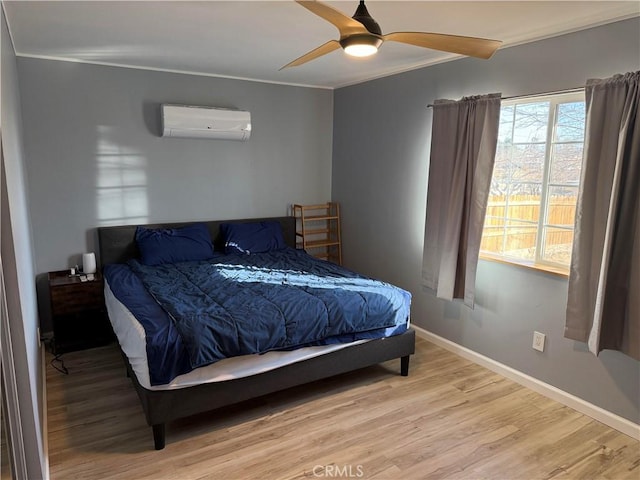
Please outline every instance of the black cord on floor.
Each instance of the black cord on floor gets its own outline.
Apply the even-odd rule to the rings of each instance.
[[[68,369],[66,367],[62,358],[62,354],[56,354],[50,363],[53,368],[54,368],[61,373],[68,375],[69,373]]]

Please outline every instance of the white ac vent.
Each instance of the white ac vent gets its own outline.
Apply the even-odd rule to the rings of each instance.
[[[162,104],[162,118],[163,136],[168,137],[203,138],[214,139],[249,140],[251,132],[251,117],[250,112],[246,111],[206,107]]]

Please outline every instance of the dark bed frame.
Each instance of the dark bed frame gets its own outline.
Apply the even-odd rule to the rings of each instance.
[[[401,358],[401,375],[408,376],[410,354],[415,352],[415,332],[410,328],[405,333],[391,337],[369,341],[248,377],[187,387],[181,389],[157,391],[147,389],[140,385],[125,355],[124,356],[128,375],[132,380],[142,405],[148,424],[152,427],[155,449],[160,451],[165,445],[165,424],[169,421],[226,406],[310,382],[348,372],[397,358]],[[100,264],[121,263],[139,256],[135,240],[136,225],[98,228]],[[214,221],[204,222],[208,227],[217,250],[221,248],[219,229],[220,223],[238,223],[270,220],[280,222],[286,244],[295,248],[295,217],[273,217],[269,218]],[[194,222],[143,225],[149,228],[177,228]]]

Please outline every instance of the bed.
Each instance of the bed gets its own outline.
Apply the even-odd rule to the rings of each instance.
[[[180,330],[180,314],[165,306],[170,315],[145,308],[148,319],[138,319],[135,305],[127,305],[127,291],[133,295],[129,277],[117,276],[139,269],[137,282],[145,282],[145,288],[156,301],[162,302],[162,293],[156,293],[154,281],[160,271],[171,278],[194,275],[191,270],[183,275],[179,270],[185,265],[207,272],[211,269],[250,268],[253,286],[256,271],[261,272],[261,268],[243,265],[261,255],[230,255],[200,262],[169,263],[147,268],[151,273],[147,277],[136,238],[137,232],[187,229],[197,225],[206,230],[216,252],[228,248],[223,238],[230,234],[220,229],[243,228],[258,224],[276,226],[281,233],[285,248],[271,254],[279,262],[290,257],[307,262],[306,254],[295,250],[295,220],[292,216],[271,218],[103,227],[98,228],[100,261],[105,279],[105,300],[110,319],[123,354],[128,375],[132,381],[141,403],[148,425],[152,427],[155,448],[159,450],[165,447],[165,424],[173,420],[222,407],[274,392],[394,359],[400,359],[400,374],[408,376],[410,355],[415,351],[415,332],[409,327],[408,304],[396,308],[395,315],[407,316],[400,321],[381,318],[375,328],[367,332],[335,335],[321,342],[308,342],[314,336],[309,332],[299,338],[288,331],[280,336],[284,347],[276,345],[257,346],[255,352],[230,358],[200,360],[200,356],[190,349],[191,341],[184,340],[176,360],[164,350],[154,357],[163,358],[162,371],[153,360],[152,349],[145,339],[151,338],[149,322],[156,322],[154,315],[167,315],[167,319],[157,320],[157,325],[167,324],[171,331]],[[332,264],[313,260],[312,267],[328,273],[320,276],[334,277]],[[327,297],[334,289],[322,287],[320,304],[329,305]],[[219,345],[226,342],[215,339],[216,348],[204,348],[205,355],[216,356]],[[267,330],[272,329],[269,311],[265,306],[265,318],[261,320]],[[184,362],[186,356],[194,368],[190,371],[179,370]],[[198,343],[208,335],[199,330],[193,342]],[[268,279],[255,288],[270,288]],[[241,293],[234,291],[228,298],[237,299]],[[177,287],[168,289],[168,296],[173,295]],[[280,270],[268,268],[265,274]],[[171,375],[165,373],[167,368],[173,368]],[[366,295],[378,298],[378,292]],[[169,342],[163,337],[163,349]],[[233,262],[242,263],[243,267],[236,267]],[[358,276],[345,270],[347,276]],[[234,270],[233,281],[239,280]]]

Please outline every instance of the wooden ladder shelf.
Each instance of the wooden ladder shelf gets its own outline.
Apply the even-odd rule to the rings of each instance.
[[[301,248],[311,255],[342,265],[342,257],[340,223],[340,213],[339,204],[335,202],[329,202],[324,204],[310,205],[293,204],[293,214],[296,219],[296,230],[297,248]]]

